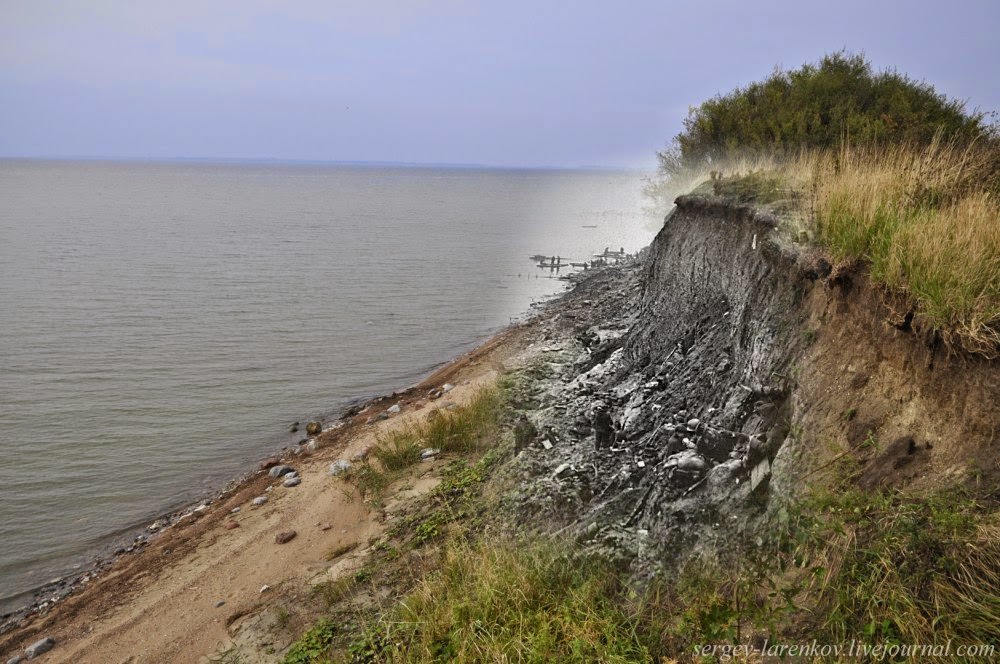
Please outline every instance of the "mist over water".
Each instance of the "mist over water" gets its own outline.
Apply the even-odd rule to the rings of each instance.
[[[0,161],[0,444],[6,456],[0,471],[0,599],[14,597],[87,561],[114,534],[192,500],[252,466],[256,460],[302,437],[287,433],[290,422],[338,412],[351,400],[404,387],[527,311],[530,303],[563,290],[563,282],[550,279],[526,257],[540,252],[580,261],[608,247],[633,252],[650,241],[655,228],[643,217],[640,173],[224,164]]]

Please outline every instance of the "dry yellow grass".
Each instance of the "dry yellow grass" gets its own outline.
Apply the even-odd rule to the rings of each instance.
[[[847,146],[835,151],[802,153],[791,159],[739,159],[714,166],[727,185],[749,184],[750,188],[767,188],[757,199],[765,203],[784,198],[798,211],[793,230],[806,230],[837,259],[863,260],[869,267],[874,281],[913,299],[915,323],[922,329],[939,335],[945,344],[994,358],[1000,356],[1000,206],[996,152],[980,146],[961,146],[936,140],[924,148]],[[691,188],[709,178],[709,172],[691,173],[675,184]]]

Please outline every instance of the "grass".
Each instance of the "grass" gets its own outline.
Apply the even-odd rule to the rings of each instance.
[[[912,301],[915,325],[938,337],[950,348],[961,349],[993,358],[1000,356],[1000,177],[996,149],[942,142],[938,139],[923,147],[900,146],[886,147],[844,146],[836,150],[803,152],[794,157],[743,159],[716,166],[717,171],[688,174],[689,181],[710,179],[715,193],[762,204],[789,203],[791,236],[814,238],[839,262],[859,261],[867,265],[874,282]]]
[[[638,637],[636,616],[628,609],[629,588],[622,575],[600,559],[572,559],[556,544],[540,542],[486,541],[471,544],[458,542],[450,545],[438,570],[426,578],[405,599],[377,620],[353,648],[355,652],[367,652],[374,660],[392,662],[497,662],[501,661],[556,662],[631,662],[651,660],[650,652]]]
[[[502,386],[482,388],[468,403],[449,412],[439,410],[432,420],[392,431],[378,437],[376,445],[370,455],[371,459],[355,464],[346,477],[352,482],[364,500],[375,503],[380,502],[386,490],[401,473],[421,461],[421,449],[436,448],[443,454],[472,452],[496,445],[500,435],[499,422],[506,411],[504,390]]]
[[[855,490],[813,499],[799,532],[798,563],[815,570],[809,589],[816,601],[817,629],[829,640],[859,638],[869,642],[922,644],[941,643],[951,639],[958,643],[995,643],[1000,617],[1000,531],[994,513],[972,498],[955,492],[941,493],[919,500],[888,492],[871,494]]]

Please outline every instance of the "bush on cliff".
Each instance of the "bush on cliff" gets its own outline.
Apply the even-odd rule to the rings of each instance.
[[[965,143],[996,138],[996,130],[983,112],[966,112],[963,103],[940,94],[928,83],[914,80],[893,70],[876,72],[863,56],[840,52],[825,56],[818,64],[807,64],[793,71],[776,71],[767,79],[710,99],[691,109],[681,132],[669,148],[659,154],[661,170],[668,175],[750,154],[794,154],[803,149],[834,148],[845,142],[869,145],[907,144],[926,145],[937,138]]]

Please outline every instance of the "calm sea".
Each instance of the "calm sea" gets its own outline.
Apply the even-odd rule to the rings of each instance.
[[[196,498],[252,466],[257,459],[302,437],[287,432],[290,422],[335,414],[352,400],[403,387],[484,338],[565,285],[534,266],[527,256],[541,252],[579,261],[606,247],[635,251],[651,239],[654,225],[642,216],[641,174],[607,172],[178,163],[63,162],[0,160],[0,446],[0,599],[7,609],[23,600],[27,591],[82,564],[121,533]]]

